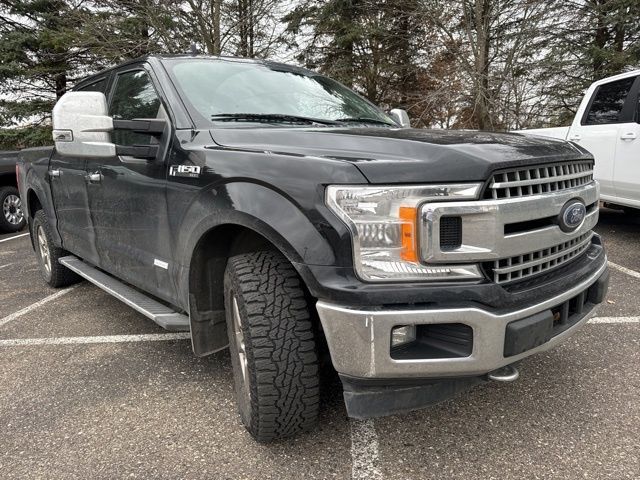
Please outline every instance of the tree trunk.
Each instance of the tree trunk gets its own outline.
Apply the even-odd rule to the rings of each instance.
[[[55,75],[56,100],[58,100],[66,93],[67,81],[67,76],[65,72],[62,72]]]
[[[221,0],[211,0],[212,4],[213,40],[211,55],[221,55],[221,31],[220,27],[221,19]]]
[[[489,30],[490,0],[475,0],[474,11],[476,42],[475,69],[475,82],[476,86],[474,112],[474,118],[477,128],[481,130],[493,130],[493,124],[490,113],[489,70],[489,63],[490,43]]]

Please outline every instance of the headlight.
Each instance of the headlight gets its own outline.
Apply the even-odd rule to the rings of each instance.
[[[326,203],[348,226],[353,237],[355,269],[359,276],[365,281],[414,280],[448,280],[480,278],[481,274],[475,265],[426,265],[421,262],[419,256],[419,233],[418,212],[421,204],[426,202],[477,199],[482,184],[458,184],[454,185],[413,186],[345,186],[337,185],[326,187]]]

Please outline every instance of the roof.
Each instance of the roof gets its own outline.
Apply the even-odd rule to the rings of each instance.
[[[84,84],[111,71],[130,64],[145,62],[152,60],[157,60],[161,62],[164,60],[181,59],[188,60],[200,60],[204,59],[245,63],[253,63],[257,65],[263,65],[279,69],[298,73],[304,75],[317,75],[313,71],[297,66],[269,60],[242,57],[224,56],[218,56],[199,54],[149,54],[125,61],[113,66],[95,73],[84,78],[77,83],[76,87]]]

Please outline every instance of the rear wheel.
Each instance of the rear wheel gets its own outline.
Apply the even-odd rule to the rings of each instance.
[[[81,280],[76,274],[57,261],[68,254],[65,250],[56,246],[53,242],[49,223],[44,211],[40,210],[35,214],[32,226],[32,233],[34,246],[41,273],[46,282],[51,286],[55,288],[63,287]]]
[[[0,187],[0,232],[15,232],[20,230],[24,227],[26,222],[23,213],[21,200],[17,188],[10,186]]]
[[[296,272],[286,258],[276,252],[257,252],[233,257],[229,260],[225,274],[225,299],[226,317],[237,402],[242,422],[256,440],[264,442],[293,435],[313,428],[317,421],[319,401],[319,376],[315,337],[308,306],[301,283]]]

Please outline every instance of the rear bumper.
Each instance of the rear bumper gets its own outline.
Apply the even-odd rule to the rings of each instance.
[[[355,417],[377,416],[417,408],[440,401],[481,381],[487,373],[553,347],[569,337],[594,314],[597,305],[602,302],[608,287],[609,273],[605,262],[590,276],[553,297],[524,308],[506,311],[493,311],[473,307],[469,308],[433,309],[407,306],[403,308],[355,308],[319,301],[317,307],[334,366],[343,379],[348,411]],[[391,348],[391,329],[396,326],[410,325],[423,326],[441,324],[464,325],[472,334],[472,342],[467,342],[468,354],[459,349],[415,350],[416,356],[393,354]]]

